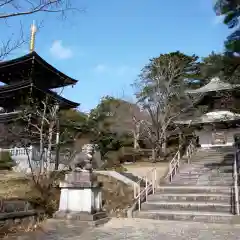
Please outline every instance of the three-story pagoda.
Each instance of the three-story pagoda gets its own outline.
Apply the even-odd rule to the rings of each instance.
[[[34,51],[35,27],[33,24],[32,29],[30,48],[30,53],[27,54],[18,58],[0,62],[0,80],[4,85],[0,87],[0,122],[4,129],[8,123],[11,123],[17,119],[22,110],[22,106],[23,106],[29,103],[29,98],[32,98],[33,105],[43,102],[48,98],[47,104],[51,104],[56,105],[58,110],[75,108],[79,106],[78,103],[71,101],[56,93],[55,89],[77,84],[77,80],[73,79],[57,69],[43,59],[38,53]]]

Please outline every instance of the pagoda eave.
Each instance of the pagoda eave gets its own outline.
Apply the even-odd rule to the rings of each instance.
[[[19,119],[20,113],[20,111],[13,111],[15,112],[5,113],[0,113],[0,123],[8,123],[13,122]]]
[[[0,88],[0,92],[1,96],[0,101],[3,105],[9,104],[13,104],[15,98],[16,103],[18,102],[23,93],[29,94],[31,90],[33,92],[33,96],[40,96],[45,97],[43,96],[47,95],[52,99],[56,101],[60,106],[61,109],[65,109],[76,108],[79,106],[79,103],[74,102],[67,99],[59,95],[51,90],[42,89],[38,87],[31,83],[31,81],[24,81],[26,82],[21,82],[14,84],[2,86]]]
[[[68,76],[57,69],[51,65],[42,58],[34,51],[30,53],[15,59],[0,62],[0,81],[6,84],[10,84],[20,80],[22,81],[27,81],[32,79],[33,83],[43,88],[55,88],[64,87],[70,85],[75,85],[78,81]]]

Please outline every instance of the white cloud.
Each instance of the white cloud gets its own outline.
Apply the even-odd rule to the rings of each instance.
[[[108,71],[108,67],[106,65],[102,64],[98,64],[94,69],[96,72],[101,73]]]
[[[72,52],[71,48],[63,46],[62,42],[61,40],[57,40],[55,41],[54,41],[50,49],[50,52],[55,58],[63,60],[64,59],[68,59],[73,57],[73,50]]]

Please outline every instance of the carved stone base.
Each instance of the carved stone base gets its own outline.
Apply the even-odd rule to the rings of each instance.
[[[96,175],[90,172],[79,172],[77,171],[66,174],[65,181],[60,183],[61,193],[60,197],[59,210],[55,213],[55,217],[64,219],[81,221],[83,223],[87,223],[90,225],[97,225],[106,222],[108,219],[106,213],[102,212],[102,199],[101,184],[97,180]]]
[[[90,214],[86,212],[77,212],[57,211],[54,215],[55,218],[60,219],[72,220],[77,221],[83,224],[86,224],[91,226],[95,226],[103,224],[109,221],[110,218],[108,218],[106,213],[104,212],[99,212],[94,214]]]

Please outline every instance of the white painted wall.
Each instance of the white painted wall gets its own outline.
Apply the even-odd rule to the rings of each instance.
[[[200,131],[195,131],[196,135],[199,136],[199,143],[201,146],[202,147],[221,146],[232,146],[234,143],[234,134],[239,133],[240,133],[240,128],[235,128],[237,129],[222,129],[218,131],[224,133],[226,137],[227,143],[223,145],[213,145],[212,142],[212,135],[213,131],[209,129],[210,130],[204,130],[204,129]]]

